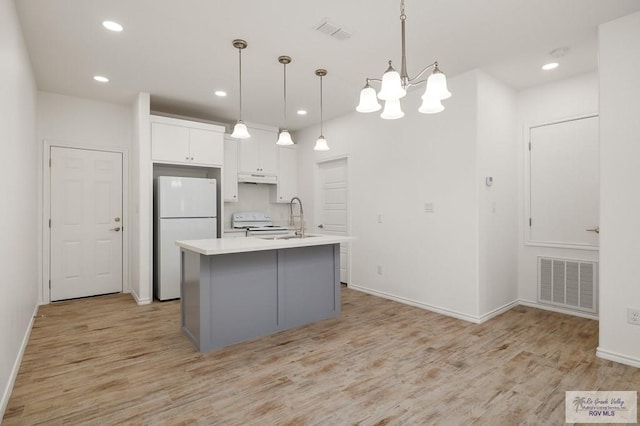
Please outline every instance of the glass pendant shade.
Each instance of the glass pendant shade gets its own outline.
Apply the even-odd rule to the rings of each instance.
[[[242,120],[240,120],[235,124],[233,132],[231,135],[231,137],[239,139],[245,139],[250,138],[250,135],[248,131],[247,127]]]
[[[404,113],[401,108],[400,100],[385,100],[385,106],[383,111],[380,116],[384,119],[398,119],[403,117]]]
[[[282,130],[280,133],[277,141],[276,144],[280,146],[285,146],[294,145],[294,143],[288,130]]]
[[[446,78],[445,74],[436,69],[428,78],[425,93],[422,97],[427,96],[441,100],[447,99],[451,97],[451,93],[448,91],[447,86]]]
[[[377,99],[376,91],[372,87],[367,84],[362,90],[360,94],[360,100],[359,104],[356,108],[356,111],[363,113],[375,112],[382,108]]]
[[[435,113],[439,113],[445,109],[440,100],[436,98],[427,96],[423,96],[422,99],[423,100],[422,104],[418,110],[421,113],[428,114]]]
[[[379,99],[387,101],[390,100],[398,100],[406,95],[406,91],[404,88],[403,90],[400,74],[390,65],[386,72],[384,74],[382,78],[381,87],[380,91],[377,95]]]
[[[324,136],[320,135],[315,144],[314,149],[316,151],[327,151],[330,149]]]

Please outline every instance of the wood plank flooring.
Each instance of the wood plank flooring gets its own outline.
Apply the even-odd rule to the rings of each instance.
[[[282,332],[206,354],[198,353],[180,331],[179,302],[169,302],[137,307],[129,295],[113,295],[41,306],[2,425],[187,425],[422,425],[426,424],[463,425],[564,424],[565,390],[640,390],[640,369],[595,358],[598,326],[595,321],[520,306],[479,326],[343,288],[343,314],[337,318]]]

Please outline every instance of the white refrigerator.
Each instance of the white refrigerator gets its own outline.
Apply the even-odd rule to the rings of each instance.
[[[216,179],[211,179],[165,176],[160,176],[155,179],[154,194],[154,296],[161,301],[180,298],[180,251],[174,242],[178,240],[207,239],[217,237],[217,202]]]

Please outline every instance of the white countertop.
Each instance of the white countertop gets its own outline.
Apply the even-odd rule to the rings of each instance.
[[[310,234],[302,238],[280,239],[263,239],[266,237],[226,238],[176,241],[176,245],[186,250],[205,255],[214,255],[280,249],[293,248],[299,247],[332,244],[349,242],[355,239],[354,237],[337,236],[314,234]]]

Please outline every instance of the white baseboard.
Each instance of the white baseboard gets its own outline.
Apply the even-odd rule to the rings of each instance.
[[[633,367],[640,368],[640,359],[631,357],[614,352],[603,349],[599,346],[596,351],[596,355],[600,358],[631,366]]]
[[[9,380],[3,392],[0,402],[0,423],[4,416],[20,367],[30,336],[37,313],[40,304],[36,304],[31,319],[24,336],[17,356],[14,362],[9,378]]]
[[[455,311],[427,304],[410,299],[393,295],[380,291],[367,288],[352,284],[349,284],[348,287],[355,290],[401,303],[430,311],[440,314],[452,317],[466,321],[478,324],[482,322],[481,318]]]
[[[153,300],[151,299],[153,298],[140,298],[136,292],[132,289],[130,289],[130,293],[133,297],[135,301],[138,305],[144,305],[151,304]]]
[[[479,323],[483,323],[505,312],[506,312],[519,305],[519,300],[515,300],[510,302],[483,315],[479,316]]]
[[[556,307],[548,305],[541,304],[537,302],[533,301],[526,300],[520,299],[519,302],[520,305],[531,307],[544,310],[585,318],[595,320],[599,320],[598,314],[593,314]]]

